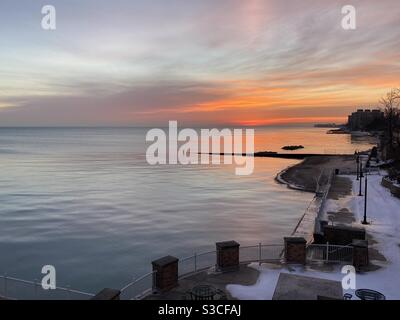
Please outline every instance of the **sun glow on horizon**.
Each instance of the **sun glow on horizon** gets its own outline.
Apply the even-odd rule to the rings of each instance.
[[[331,123],[342,124],[347,121],[346,117],[299,117],[295,118],[287,118],[265,119],[261,119],[249,120],[239,121],[234,124],[242,126],[247,126],[252,127],[272,125],[296,124],[309,123]]]

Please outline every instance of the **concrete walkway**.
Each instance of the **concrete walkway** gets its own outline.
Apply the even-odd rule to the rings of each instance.
[[[305,276],[283,273],[282,272],[279,276],[278,282],[276,286],[272,300],[317,300],[323,298],[328,299],[343,300],[343,291],[341,281],[336,281]]]

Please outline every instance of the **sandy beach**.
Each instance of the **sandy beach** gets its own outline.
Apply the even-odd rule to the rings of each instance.
[[[298,164],[295,165],[284,170],[277,175],[277,181],[288,184],[288,187],[299,189],[310,192],[315,192],[318,180],[323,181],[328,178],[329,174],[335,169],[339,169],[340,172],[355,172],[355,155],[342,155],[334,156],[330,155],[328,156],[316,156],[307,158]]]

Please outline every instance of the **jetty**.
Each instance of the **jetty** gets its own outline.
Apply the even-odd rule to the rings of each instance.
[[[254,154],[244,153],[198,153],[201,154],[215,155],[226,156],[233,156],[256,157],[265,157],[272,158],[293,159],[299,159],[299,160],[312,157],[338,157],[349,156],[349,154],[329,154],[325,153],[321,154],[317,153],[282,153],[267,151],[261,151],[259,152],[255,152]]]

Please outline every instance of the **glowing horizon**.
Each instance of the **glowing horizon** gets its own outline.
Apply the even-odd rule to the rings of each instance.
[[[158,126],[175,119],[184,125],[217,125],[224,124],[254,126],[282,124],[326,122],[344,123],[348,114],[358,108],[376,108],[380,98],[393,87],[400,87],[400,31],[398,27],[399,7],[396,0],[383,0],[378,3],[374,0],[352,1],[357,11],[357,30],[343,30],[341,26],[341,9],[345,2],[336,0],[325,3],[315,0],[292,1],[286,0],[246,0],[192,1],[176,0],[151,2],[118,0],[111,4],[104,0],[74,2],[58,0],[51,1],[57,11],[57,28],[54,32],[41,30],[41,7],[47,3],[43,1],[19,1],[4,0],[0,5],[1,46],[0,55],[0,126]]]

